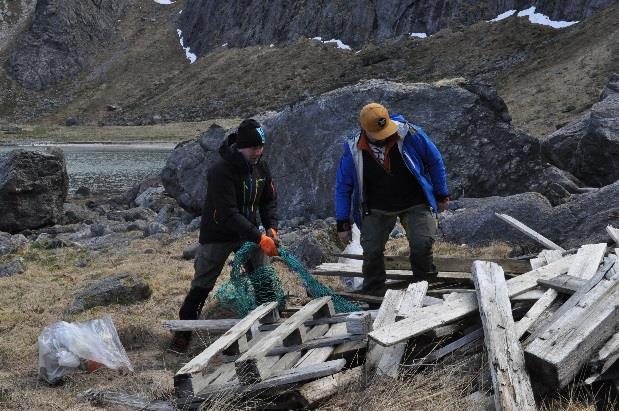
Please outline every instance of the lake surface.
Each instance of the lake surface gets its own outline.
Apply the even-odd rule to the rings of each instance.
[[[47,147],[57,147],[63,150],[65,155],[70,182],[69,192],[71,193],[81,186],[86,186],[96,193],[115,193],[127,190],[150,174],[157,173],[163,168],[175,144],[59,144],[16,146],[0,146],[0,155],[18,148],[30,150],[45,151]]]

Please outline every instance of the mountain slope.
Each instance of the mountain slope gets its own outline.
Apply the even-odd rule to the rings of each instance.
[[[238,117],[281,108],[296,101],[364,79],[378,78],[402,81],[431,81],[451,77],[465,77],[494,84],[507,102],[516,125],[539,136],[553,132],[557,125],[573,120],[595,102],[610,73],[618,70],[617,57],[619,5],[615,4],[581,23],[559,30],[529,23],[526,18],[513,17],[496,23],[479,22],[456,31],[444,29],[426,39],[401,38],[369,44],[358,53],[344,50],[316,41],[302,39],[282,47],[255,46],[244,48],[219,47],[190,64],[181,48],[176,30],[180,12],[187,5],[180,1],[171,5],[160,5],[151,1],[126,0],[128,5],[104,47],[99,47],[92,60],[77,76],[41,92],[23,89],[6,71],[6,64],[0,67],[0,117],[19,122],[34,121],[60,123],[69,115],[88,123],[143,124],[152,122],[153,116],[161,117],[162,121],[199,120],[218,117]],[[118,105],[122,110],[108,111],[107,105]],[[7,61],[8,53],[0,51],[0,59]]]

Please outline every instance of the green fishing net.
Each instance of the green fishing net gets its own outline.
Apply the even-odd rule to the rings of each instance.
[[[234,311],[242,318],[259,305],[266,302],[277,301],[281,310],[285,305],[285,294],[274,267],[268,265],[259,267],[252,272],[247,273],[244,266],[257,245],[247,241],[235,254],[232,264],[230,280],[219,287],[215,294],[216,298],[223,307]],[[316,280],[298,260],[281,247],[278,250],[281,258],[293,272],[299,276],[308,294],[314,298],[326,296],[331,296],[336,312],[349,312],[362,310],[359,306],[347,300]]]

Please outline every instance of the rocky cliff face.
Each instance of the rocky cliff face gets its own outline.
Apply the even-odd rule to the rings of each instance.
[[[0,52],[4,50],[14,37],[18,33],[24,28],[35,9],[36,0],[0,0]]]
[[[129,0],[38,0],[30,28],[19,37],[9,59],[9,68],[15,78],[26,88],[40,90],[75,75],[88,64],[91,57],[111,34],[120,15]]]
[[[231,46],[240,47],[252,45],[290,42],[302,37],[320,36],[324,39],[339,39],[353,47],[359,47],[371,40],[381,40],[412,33],[434,33],[445,27],[456,27],[494,18],[502,12],[513,9],[521,10],[531,6],[555,20],[582,20],[603,8],[613,4],[616,0],[582,0],[556,1],[494,0],[478,1],[474,0],[438,1],[393,0],[383,1],[363,0],[351,2],[312,0],[283,0],[275,2],[266,2],[257,0],[243,1],[188,0],[179,24],[187,43],[195,53],[201,55],[216,47],[226,43]]]

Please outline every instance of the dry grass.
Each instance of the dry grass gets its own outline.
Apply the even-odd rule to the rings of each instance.
[[[150,143],[163,142],[178,142],[194,138],[214,124],[227,128],[236,126],[240,119],[216,119],[207,121],[191,122],[182,122],[165,124],[138,126],[94,126],[90,125],[69,127],[50,124],[34,125],[16,125],[21,131],[4,132],[0,131],[0,144],[49,142],[64,143],[105,143],[120,142],[125,143],[134,142],[146,142]]]
[[[173,375],[180,366],[198,353],[216,337],[202,332],[194,340],[187,355],[178,356],[165,352],[170,336],[161,326],[161,320],[175,318],[193,275],[192,262],[179,259],[182,249],[196,241],[195,235],[175,241],[165,238],[160,240],[136,239],[128,248],[94,252],[69,248],[54,250],[26,250],[20,253],[28,265],[25,273],[0,280],[0,409],[57,410],[89,410],[100,409],[76,400],[77,394],[89,388],[106,389],[141,395],[154,399],[170,400],[173,396]],[[111,315],[134,368],[134,373],[104,369],[89,373],[79,372],[68,375],[61,386],[51,387],[37,379],[37,338],[42,328],[58,320],[83,321],[106,315]],[[369,390],[351,386],[323,405],[323,409],[420,409],[424,410],[463,409],[480,409],[462,398],[479,384],[480,373],[455,361],[439,367],[410,375],[394,382],[373,381]],[[64,310],[72,301],[75,294],[94,281],[122,271],[135,273],[143,277],[152,288],[152,297],[147,301],[127,306],[117,305],[94,308],[77,315],[65,315]],[[285,268],[281,262],[274,262],[291,305],[300,305],[308,300],[299,279]],[[233,395],[223,395],[204,407],[210,410],[232,410],[264,407],[264,399],[243,399]],[[504,256],[509,250],[503,245],[495,245],[486,249],[474,250],[437,243],[437,254]],[[591,395],[584,393],[548,403],[547,410],[591,410]],[[234,317],[234,313],[222,309],[211,296],[204,311],[205,318]],[[338,278],[320,278],[335,290],[341,287]],[[389,252],[402,250],[403,241],[397,240],[389,242]],[[228,265],[218,281],[219,285],[230,277]],[[77,268],[74,263],[85,258],[89,263],[86,268]],[[146,248],[156,249],[155,254],[143,254]]]

